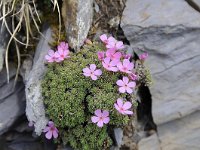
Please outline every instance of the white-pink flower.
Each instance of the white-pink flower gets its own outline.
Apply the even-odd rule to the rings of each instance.
[[[97,123],[98,128],[99,127],[103,127],[104,124],[108,124],[110,120],[109,116],[109,112],[105,110],[104,109],[102,113],[102,110],[98,109],[95,111],[95,116],[93,116],[92,115],[91,120],[93,123]]]
[[[137,80],[138,77],[137,76],[135,73],[130,73],[129,76],[130,79],[134,81]]]
[[[67,50],[69,50],[69,46],[68,43],[64,42],[60,42],[60,43],[57,48],[58,50],[61,49],[64,51]]]
[[[104,58],[105,54],[105,52],[103,51],[99,51],[97,52],[98,58],[101,62]]]
[[[146,52],[144,53],[139,55],[139,59],[142,60],[144,60],[148,58],[148,53]]]
[[[118,69],[122,72],[127,73],[131,73],[132,68],[133,70],[134,64],[132,62],[131,63],[129,59],[124,59],[123,62],[119,62],[117,65]]]
[[[122,93],[126,93],[126,92],[130,94],[132,93],[134,88],[135,88],[136,84],[134,81],[129,82],[129,81],[128,77],[123,77],[123,79],[122,80],[118,80],[116,83],[119,87],[119,92]]]
[[[47,61],[48,62],[54,62],[56,60],[55,53],[53,50],[49,50],[47,56],[46,54],[45,58]]]
[[[125,59],[129,59],[133,56],[130,54],[123,54],[123,58]]]
[[[70,57],[69,54],[69,50],[68,49],[66,50],[61,49],[63,48],[59,48],[58,51],[55,52],[56,62],[60,62],[64,60],[65,58],[69,58]]]
[[[100,36],[101,41],[105,44],[107,45],[107,44],[111,42],[115,42],[117,40],[115,38],[111,36],[112,37],[108,37],[106,36],[108,35],[104,34]]]
[[[118,70],[118,68],[116,66],[119,61],[120,60],[112,60],[108,57],[106,57],[102,62],[103,67],[107,70],[110,71],[117,72]]]
[[[91,77],[93,81],[94,80],[97,80],[98,78],[102,73],[102,72],[100,69],[96,69],[96,65],[94,64],[90,64],[90,67],[87,67],[83,69],[83,75],[87,77]]]
[[[58,129],[57,129],[52,121],[49,121],[48,124],[43,131],[44,132],[46,133],[45,136],[47,139],[51,139],[53,136],[53,138],[57,138],[58,136],[58,131],[59,133]]]
[[[129,102],[125,102],[125,104],[121,98],[118,98],[116,103],[114,105],[115,109],[120,113],[124,115],[129,115],[133,114],[133,111],[128,110],[131,108],[132,104]]]
[[[107,43],[106,48],[110,49],[119,50],[124,48],[123,42],[121,41],[110,41],[112,42],[108,42],[108,45]]]
[[[122,56],[121,52],[117,52],[116,50],[112,49],[108,49],[106,52],[106,57],[108,57],[112,60],[117,60],[115,59],[120,60],[121,56]]]

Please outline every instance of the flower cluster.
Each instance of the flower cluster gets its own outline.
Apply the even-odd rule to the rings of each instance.
[[[45,57],[46,61],[50,63],[53,62],[60,62],[67,58],[69,58],[69,48],[68,43],[62,42],[57,46],[57,50],[55,53],[54,50],[49,50],[47,55]]]
[[[121,50],[123,50],[125,46],[124,45],[122,41],[118,41],[113,37],[112,36],[108,37],[106,36],[108,35],[104,34],[100,36],[101,41],[103,42],[107,50],[105,51],[98,51],[97,53],[99,61],[101,61],[103,68],[107,71],[116,72],[120,72],[128,76],[123,76],[122,79],[117,80],[116,83],[119,87],[119,93],[126,93],[130,94],[133,93],[136,83],[135,81],[137,78],[133,71],[134,67],[134,63],[131,60],[132,55],[128,54]],[[109,116],[109,112],[110,111],[106,110],[97,109],[95,112],[95,116],[92,116],[91,119],[92,122],[97,124],[98,127],[103,127],[104,124],[108,124],[110,120]],[[132,105],[129,101],[125,102],[122,100],[124,99],[118,98],[116,103],[114,105],[115,109],[120,113],[124,115],[130,115],[134,113],[128,109],[130,109]],[[96,80],[102,75],[102,71],[99,69],[97,69],[95,64],[90,64],[90,66],[83,69],[83,75],[87,77],[91,77],[92,80]]]

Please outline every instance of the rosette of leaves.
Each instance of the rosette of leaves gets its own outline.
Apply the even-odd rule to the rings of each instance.
[[[109,148],[113,143],[112,136],[112,132],[114,127],[122,127],[127,124],[130,119],[130,116],[119,114],[115,108],[114,109],[114,104],[118,98],[123,98],[136,104],[133,93],[132,95],[124,93],[124,94],[119,93],[118,88],[116,81],[121,78],[125,74],[118,72],[116,73],[105,70],[102,65],[101,61],[98,60],[97,51],[107,50],[104,45],[99,43],[94,43],[89,45],[85,45],[78,53],[71,53],[69,58],[60,63],[52,63],[48,64],[48,70],[44,78],[42,85],[42,91],[46,108],[46,113],[52,121],[53,120],[57,128],[59,129],[60,139],[63,143],[71,145],[74,149],[89,150],[100,150]],[[91,117],[97,109],[107,110],[110,114],[110,121],[108,125],[104,125],[101,129],[91,122]],[[88,78],[84,76],[82,70],[90,64],[96,64],[97,68],[102,70],[103,74],[95,81]],[[136,107],[131,107],[134,109]]]

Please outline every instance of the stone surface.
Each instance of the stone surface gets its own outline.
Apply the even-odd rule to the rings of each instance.
[[[161,149],[164,150],[200,150],[200,144],[199,146],[200,136],[200,111],[196,111],[198,112],[193,113],[190,115],[185,117],[168,123],[158,126],[158,132],[160,143]]]
[[[144,138],[141,140],[140,141],[138,144],[138,149],[141,150],[161,150],[160,147],[160,145],[158,137],[156,133],[154,133],[154,134],[146,138]]]
[[[120,128],[115,128],[114,130],[114,134],[117,146],[120,147],[121,147],[122,143],[123,134],[123,130]]]
[[[14,84],[14,79],[16,71],[16,68],[11,64],[9,64],[10,74],[10,81],[11,82],[7,83],[7,75],[5,67],[0,73],[0,135],[7,131],[13,124],[17,119],[25,113],[25,96],[24,85],[22,80],[19,76],[19,79],[15,87],[16,88],[13,88]]]
[[[154,83],[150,89],[152,96],[153,103],[152,106],[153,116],[154,120],[157,125],[165,123],[169,121],[177,119],[190,114],[200,109],[200,103],[199,99],[200,95],[200,83],[199,85],[200,77],[200,49],[199,51],[200,43],[200,13],[191,7],[186,1],[180,0],[137,0],[128,0],[123,14],[121,26],[126,36],[134,50],[138,52],[141,48],[149,53],[149,58],[146,63],[150,68]]]
[[[63,2],[62,13],[62,17],[65,25],[66,31],[67,40],[68,40],[70,46],[76,50],[78,50],[83,43],[86,38],[92,22],[93,12],[93,0],[86,0],[88,1],[82,0],[64,0]]]
[[[5,26],[3,25],[2,27],[2,23],[0,20],[0,72],[2,70],[4,61],[4,56],[6,48],[6,43],[7,45],[9,35],[7,31]]]
[[[51,29],[49,28],[45,30],[44,30],[43,34],[45,37],[45,39],[41,37],[41,38],[38,44],[34,58],[33,65],[32,69],[29,74],[25,75],[27,76],[26,82],[25,86],[26,84],[25,92],[26,90],[26,114],[29,121],[33,121],[34,123],[35,131],[37,135],[40,135],[47,123],[47,119],[45,116],[45,112],[42,95],[41,92],[41,82],[45,74],[46,68],[45,64],[45,60],[44,58],[50,48],[48,44],[48,42],[52,40],[51,37]]]

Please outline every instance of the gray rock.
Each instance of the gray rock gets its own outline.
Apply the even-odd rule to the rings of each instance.
[[[78,50],[83,43],[86,38],[92,22],[93,14],[93,0],[86,0],[88,1],[82,0],[63,0],[62,15],[63,20],[65,25],[67,38],[68,41],[70,46],[76,50]]]
[[[26,88],[25,87],[26,95],[26,114],[29,121],[33,121],[34,123],[35,131],[37,135],[40,135],[42,131],[42,129],[44,129],[48,121],[45,115],[45,110],[43,102],[43,99],[41,91],[41,82],[46,71],[45,60],[45,56],[50,48],[50,47],[48,44],[48,42],[52,40],[51,37],[51,32],[52,34],[50,27],[43,32],[45,39],[41,37],[41,38],[38,44],[34,58],[32,70],[30,72],[27,77]]]
[[[165,124],[158,126],[158,134],[160,142],[161,149],[164,150],[199,150],[200,148],[199,142],[200,136],[200,111],[196,111],[190,115],[180,119],[175,120]]]
[[[160,145],[158,137],[156,133],[154,133],[154,134],[148,137],[144,138],[143,139],[139,141],[138,145],[138,149],[141,150],[161,150],[160,147]]]
[[[191,7],[186,1],[179,0],[173,1],[175,0],[128,0],[123,14],[121,26],[125,34],[131,45],[137,53],[139,48],[147,51],[150,55],[146,63],[150,68],[152,75],[154,84],[150,89],[152,96],[153,103],[152,106],[153,116],[154,120],[157,125],[165,123],[169,121],[177,119],[190,114],[200,109],[200,103],[199,99],[200,95],[200,86],[199,82],[200,78],[200,49],[199,51],[200,43],[200,13]]]
[[[4,61],[4,56],[8,40],[9,35],[7,31],[5,26],[1,24],[3,23],[0,21],[0,72],[2,70]]]
[[[121,147],[122,143],[123,134],[123,130],[120,128],[115,128],[114,131],[115,139],[118,147]]]
[[[5,67],[0,73],[0,135],[6,132],[13,124],[17,119],[25,113],[25,96],[24,85],[22,80],[19,76],[19,79],[15,87],[16,88],[13,88],[14,84],[14,79],[16,71],[16,70],[13,65],[10,64],[9,66],[10,72],[10,81],[11,82],[7,83],[7,75]]]

